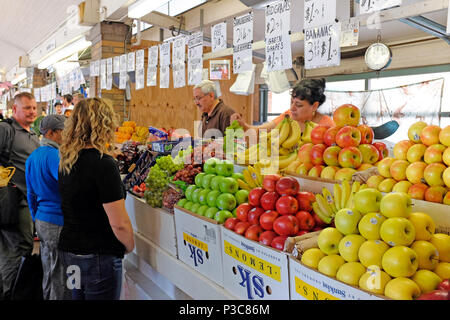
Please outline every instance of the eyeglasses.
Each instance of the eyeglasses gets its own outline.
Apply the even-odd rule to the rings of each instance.
[[[198,102],[207,95],[204,95],[200,97],[194,97],[194,101]]]

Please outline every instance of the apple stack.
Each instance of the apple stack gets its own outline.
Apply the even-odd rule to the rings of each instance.
[[[243,179],[242,173],[234,173],[234,164],[226,160],[222,160],[215,158],[211,158],[206,160],[203,166],[203,172],[195,175],[195,184],[189,185],[185,192],[185,198],[178,201],[177,205],[197,214],[210,218],[222,223],[228,218],[235,216],[234,212],[237,205],[247,202],[249,192],[246,190],[240,190],[238,184],[237,179]]]
[[[278,173],[264,176],[263,187],[258,187],[251,190],[248,196],[248,202],[240,204],[237,208],[236,217],[228,218],[223,226],[247,238],[283,251],[287,237],[301,235],[308,232],[320,230],[327,226],[312,210],[312,205],[315,201],[315,197],[313,193],[309,192],[301,192],[299,184],[295,178],[289,177],[281,177]]]
[[[438,126],[434,125],[428,125],[424,122],[420,121],[411,126],[408,131],[408,136],[409,140],[403,140],[399,142],[394,146],[393,153],[394,157],[389,157],[385,158],[377,164],[379,175],[372,176],[368,179],[367,184],[372,187],[377,189],[382,192],[401,191],[407,193],[413,198],[418,200],[422,200],[450,205],[450,125],[442,129]]]
[[[318,248],[307,249],[301,257],[302,263],[330,277],[334,277],[338,280],[376,294],[384,294],[387,298],[403,300],[417,298],[422,294],[427,294],[434,291],[442,281],[450,277],[450,236],[442,233],[435,233],[435,225],[433,220],[428,214],[420,212],[412,212],[411,197],[403,192],[390,193],[383,196],[381,192],[370,187],[357,192],[354,198],[355,209],[341,209],[335,216],[335,227],[328,227],[321,231],[318,237]]]
[[[360,111],[356,106],[349,104],[344,104],[336,109],[333,114],[333,119],[336,126],[330,127],[319,125],[312,129],[310,136],[311,142],[301,146],[298,153],[298,165],[296,168],[290,167],[290,171],[309,176],[340,180],[351,180],[352,175],[357,171],[366,170],[388,155],[388,152],[385,144],[381,142],[373,142],[374,134],[373,130],[367,125],[359,125],[360,121]]]

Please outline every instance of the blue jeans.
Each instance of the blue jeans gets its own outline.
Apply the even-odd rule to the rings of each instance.
[[[78,255],[68,252],[62,252],[64,264],[67,276],[67,284],[72,291],[72,300],[119,300],[121,291],[122,277],[122,259],[114,255],[96,254]]]

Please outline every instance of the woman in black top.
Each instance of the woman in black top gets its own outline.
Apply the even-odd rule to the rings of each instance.
[[[122,269],[122,258],[134,249],[134,241],[131,223],[124,205],[125,193],[118,168],[113,158],[107,154],[107,145],[113,145],[114,133],[117,123],[114,109],[102,99],[94,98],[80,101],[76,106],[67,121],[60,150],[59,186],[64,223],[59,240],[59,249],[62,251],[68,277],[67,283],[72,291],[72,299],[80,300],[103,299],[119,299],[121,287]]]

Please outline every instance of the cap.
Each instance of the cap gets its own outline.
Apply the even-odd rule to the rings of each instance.
[[[66,117],[62,115],[52,114],[43,118],[40,124],[40,130],[41,134],[45,135],[50,129],[53,130],[63,130],[64,128],[64,123],[66,119]]]

